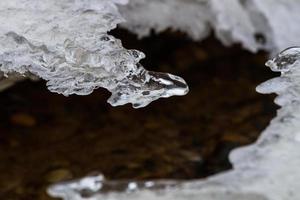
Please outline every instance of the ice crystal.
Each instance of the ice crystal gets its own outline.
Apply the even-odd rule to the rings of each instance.
[[[49,90],[67,96],[72,94],[85,95],[91,94],[95,88],[102,87],[110,91],[112,95],[108,101],[111,105],[116,106],[131,103],[136,108],[143,107],[155,100],[162,97],[169,97],[175,95],[185,95],[188,91],[188,87],[182,78],[166,73],[156,73],[145,70],[138,62],[146,56],[137,50],[128,50],[122,47],[121,41],[106,33],[118,24],[124,21],[115,4],[127,3],[123,0],[63,0],[59,2],[55,0],[43,1],[21,0],[0,1],[0,19],[1,23],[0,32],[0,70],[6,76],[18,74],[25,76],[35,76],[46,80]]]

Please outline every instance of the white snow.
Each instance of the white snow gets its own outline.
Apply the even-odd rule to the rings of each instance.
[[[283,49],[300,44],[299,30],[300,16],[299,12],[300,8],[300,2],[296,0],[202,0],[130,0],[129,4],[124,6],[119,6],[121,13],[127,21],[120,25],[142,37],[149,35],[152,29],[156,32],[160,32],[169,28],[186,33],[195,40],[201,40],[207,37],[213,32],[218,39],[225,45],[230,45],[238,43],[250,51],[255,52],[259,50],[266,50],[274,54]]]

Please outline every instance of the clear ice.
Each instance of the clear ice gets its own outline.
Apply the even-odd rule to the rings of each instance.
[[[234,200],[300,200],[300,173],[299,169],[300,163],[300,54],[300,47],[294,47],[286,50],[277,55],[274,59],[270,60],[266,64],[271,70],[282,73],[280,77],[272,79],[263,83],[257,87],[257,91],[264,93],[276,93],[278,96],[275,101],[278,105],[282,106],[278,111],[277,115],[254,144],[234,150],[230,155],[230,160],[233,166],[232,170],[215,175],[202,180],[170,182],[162,181],[157,181],[140,183],[136,182],[111,182],[104,179],[102,175],[94,176],[89,176],[80,180],[63,183],[59,183],[49,187],[48,192],[51,196],[61,198],[64,200],[187,200]]]
[[[101,87],[109,90],[112,94],[108,101],[111,105],[116,106],[131,103],[134,108],[140,108],[161,97],[165,98],[175,95],[185,95],[188,91],[188,86],[182,78],[166,73],[158,73],[145,70],[139,62],[146,55],[136,50],[128,50],[122,47],[121,41],[106,33],[112,29],[118,24],[125,21],[119,13],[116,4],[126,4],[126,0],[63,0],[59,1],[53,0],[43,1],[21,0],[0,1],[0,70],[2,74],[0,82],[2,88],[10,86],[16,77],[28,76],[41,78],[47,81],[48,90],[67,96],[72,94],[85,95],[92,93],[94,89]],[[3,75],[10,79],[3,80]]]
[[[47,1],[21,0],[1,0],[0,5],[0,19],[1,23],[0,32],[0,91],[27,77],[34,78],[38,77],[46,80],[48,87],[51,91],[67,95],[73,94],[84,95],[90,94],[93,90],[99,87],[107,88],[113,94],[109,101],[113,106],[132,103],[134,107],[142,107],[161,97],[168,97],[174,95],[183,95],[187,93],[188,88],[184,80],[179,77],[167,74],[148,72],[138,63],[144,57],[143,53],[133,50],[127,50],[123,48],[120,41],[106,33],[115,28],[118,24],[142,37],[149,35],[152,29],[159,33],[169,28],[187,33],[192,39],[201,40],[207,37],[213,32],[218,39],[225,45],[240,44],[246,49],[253,52],[265,50],[272,54],[295,44],[300,44],[299,29],[300,17],[299,13],[300,1],[272,0],[186,0],[125,0],[63,0],[59,1],[51,0]]]

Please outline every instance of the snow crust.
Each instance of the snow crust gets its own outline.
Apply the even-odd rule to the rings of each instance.
[[[300,163],[300,76],[300,47],[294,47],[286,50],[277,55],[274,59],[270,60],[265,64],[272,70],[276,72],[280,72],[281,76],[270,80],[263,83],[257,87],[257,91],[263,93],[275,93],[279,95],[274,102],[283,107],[278,110],[277,117],[272,120],[270,124],[254,144],[234,150],[230,155],[230,160],[233,165],[233,169],[227,172],[216,175],[203,180],[198,180],[187,182],[163,182],[165,181],[152,182],[151,187],[147,187],[139,182],[133,190],[129,190],[131,182],[125,183],[114,183],[114,187],[110,187],[109,191],[104,187],[96,188],[97,176],[90,176],[83,180],[89,179],[89,183],[79,186],[81,187],[73,186],[83,181],[77,181],[57,184],[49,187],[48,193],[54,197],[58,197],[67,200],[142,200],[183,200],[187,199],[192,200],[272,200],[300,200],[300,185],[299,181],[300,177],[299,169]],[[102,186],[111,182],[102,179]],[[83,195],[82,191],[90,191],[87,196]]]
[[[115,4],[126,4],[127,0],[63,0],[59,1],[53,0],[43,1],[21,0],[0,1],[0,71],[10,79],[1,81],[1,88],[11,85],[10,80],[15,81],[16,73],[22,76],[35,76],[47,80],[48,90],[67,96],[72,94],[85,95],[91,94],[95,88],[102,87],[110,91],[112,95],[108,101],[111,105],[116,106],[131,103],[134,108],[140,108],[161,97],[169,97],[175,95],[184,95],[188,92],[188,88],[184,80],[180,77],[165,73],[156,73],[145,70],[138,62],[146,56],[137,50],[128,50],[122,47],[121,41],[106,33],[112,29],[116,28],[116,25],[124,21]]]
[[[195,40],[201,40],[207,37],[213,32],[218,39],[225,45],[231,45],[237,43],[241,44],[244,48],[254,52],[261,50],[265,50],[274,53],[291,46],[300,44],[299,29],[300,17],[299,13],[300,5],[300,1],[272,0],[178,0],[131,0],[127,6],[120,6],[120,11],[127,21],[122,26],[142,37],[149,35],[152,29],[156,32],[160,32],[169,29],[178,30],[186,33]]]

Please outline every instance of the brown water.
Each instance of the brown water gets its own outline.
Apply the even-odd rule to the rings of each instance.
[[[264,65],[267,56],[264,52],[254,55],[244,51],[239,47],[225,48],[213,38],[200,43],[191,42],[181,34],[168,32],[139,41],[133,36],[121,30],[113,33],[123,40],[125,46],[142,50],[148,55],[147,60],[143,62],[148,69],[171,72],[184,77],[190,86],[190,93],[186,96],[159,100],[142,109],[135,110],[128,106],[113,108],[106,103],[109,94],[101,88],[88,97],[72,96],[67,98],[47,91],[44,82],[23,82],[0,94],[0,199],[19,200],[43,200],[50,199],[45,193],[45,187],[54,182],[83,176],[94,171],[102,172],[108,179],[157,179],[161,178],[192,179],[204,177],[231,168],[227,158],[230,149],[252,143],[275,115],[276,108],[272,102],[273,96],[260,95],[255,92],[255,86],[273,76]]]

